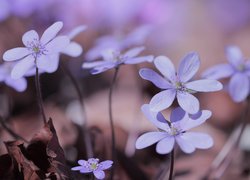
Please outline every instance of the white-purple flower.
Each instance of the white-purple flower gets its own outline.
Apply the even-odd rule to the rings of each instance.
[[[194,152],[196,148],[201,149],[207,149],[213,146],[213,139],[208,135],[203,133],[197,132],[186,132],[190,129],[198,126],[205,122],[211,116],[211,112],[207,110],[200,111],[197,117],[192,117],[186,112],[180,108],[174,109],[171,114],[170,118],[170,122],[166,120],[164,116],[160,113],[155,112],[151,111],[149,105],[142,105],[142,111],[147,118],[149,120],[160,130],[153,132],[148,132],[142,135],[137,139],[136,144],[136,149],[142,149],[157,143],[156,148],[156,152],[160,154],[166,154],[170,153],[173,149],[176,142],[184,153],[190,153]]]
[[[99,163],[99,159],[95,158],[89,158],[88,161],[84,160],[79,160],[78,163],[80,166],[73,167],[71,170],[76,171],[80,171],[80,173],[93,173],[96,178],[99,179],[104,179],[105,177],[105,175],[104,170],[108,169],[112,166],[113,162],[114,161],[109,160],[103,161]]]
[[[2,82],[6,84],[7,86],[11,87],[16,90],[16,91],[21,92],[25,91],[27,87],[27,81],[24,77],[17,79],[13,79],[11,76],[11,71],[15,63],[10,62],[6,62],[0,65],[0,82]]]
[[[163,110],[169,107],[173,102],[176,96],[179,105],[186,111],[191,114],[196,114],[199,110],[199,103],[198,99],[191,94],[198,92],[210,92],[217,91],[222,89],[222,84],[216,80],[207,79],[197,80],[189,82],[197,72],[200,66],[200,62],[199,57],[197,53],[192,52],[188,54],[184,57],[180,63],[177,72],[172,62],[168,58],[164,56],[158,56],[154,61],[156,68],[160,71],[163,76],[161,76],[156,72],[150,69],[146,68],[141,69],[139,73],[142,78],[151,81],[154,85],[163,90],[152,98],[150,102],[150,107],[152,111],[158,112]]]
[[[94,74],[98,74],[112,68],[117,67],[123,64],[137,64],[143,62],[152,62],[153,58],[153,56],[152,55],[146,56],[138,56],[144,49],[144,47],[137,47],[130,49],[124,53],[119,53],[121,52],[113,49],[109,49],[102,52],[102,54],[103,60],[97,61],[92,61],[83,63],[82,68],[89,69],[91,69],[91,73]]]
[[[60,36],[56,37],[59,32],[63,26],[63,22],[56,22],[47,29],[46,29],[40,39],[38,34],[35,30],[31,30],[25,33],[22,38],[22,41],[25,47],[19,47],[9,50],[4,53],[3,58],[6,61],[18,61],[14,67],[11,73],[12,78],[16,79],[20,78],[24,76],[26,72],[35,67],[49,73],[54,72],[58,65],[57,61],[55,57],[56,55],[69,45],[69,38],[66,36]]]
[[[250,74],[250,61],[245,61],[242,54],[241,50],[238,47],[234,46],[229,46],[226,48],[226,52],[228,63],[229,64],[220,64],[213,67],[209,69],[203,73],[203,77],[205,77],[211,79],[219,79],[226,78],[230,77],[229,86],[228,85],[229,93],[230,95],[235,102],[240,102],[246,99],[249,94],[250,88],[250,84],[249,80]]]

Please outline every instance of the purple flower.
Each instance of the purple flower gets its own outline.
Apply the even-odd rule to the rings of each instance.
[[[240,102],[246,99],[249,94],[250,86],[249,78],[250,74],[250,61],[245,61],[243,57],[242,53],[238,47],[234,46],[228,46],[226,49],[226,53],[228,61],[228,64],[220,64],[213,67],[209,69],[203,73],[203,77],[205,77],[211,79],[219,79],[226,78],[230,77],[229,86],[228,85],[230,95],[235,102]]]
[[[124,53],[120,53],[120,51],[114,50],[112,49],[106,50],[102,52],[103,60],[98,61],[90,62],[83,63],[82,68],[91,69],[92,69],[91,72],[93,74],[98,74],[112,68],[117,67],[120,65],[125,64],[135,64],[143,62],[152,62],[153,58],[153,56],[138,56],[144,49],[144,47],[137,47],[129,50]]]
[[[144,79],[148,80],[158,87],[163,90],[152,98],[150,102],[150,107],[152,111],[158,112],[163,110],[169,107],[173,102],[176,96],[179,104],[184,110],[191,114],[196,114],[199,110],[199,103],[198,99],[191,94],[198,92],[210,92],[217,91],[222,89],[222,84],[215,80],[211,80],[207,79],[197,80],[189,82],[198,70],[200,65],[200,61],[197,53],[192,52],[186,55],[180,63],[177,73],[172,62],[168,58],[164,56],[160,56],[155,59],[154,63],[157,69],[162,73],[163,77],[154,71],[150,69],[146,68],[140,70],[140,76]]]
[[[56,37],[56,36],[63,26],[63,22],[56,22],[47,29],[46,29],[40,39],[38,33],[34,30],[29,31],[24,34],[22,38],[23,43],[26,47],[20,47],[8,50],[4,53],[3,58],[6,61],[19,61],[12,70],[11,74],[12,78],[16,79],[20,78],[24,76],[26,72],[35,67],[36,67],[44,71],[49,73],[53,72],[58,68],[58,64],[55,56],[65,48],[69,45],[69,38],[66,36],[60,36]]]
[[[80,171],[82,173],[93,173],[96,178],[99,179],[103,179],[105,178],[105,174],[103,170],[109,169],[112,166],[113,162],[114,161],[109,160],[103,161],[99,163],[99,159],[95,158],[89,158],[88,161],[84,160],[79,160],[78,163],[80,166],[73,167],[71,170],[76,171]]]
[[[156,148],[157,153],[161,154],[165,154],[170,153],[173,149],[176,141],[182,151],[186,153],[190,153],[194,152],[196,148],[201,149],[207,149],[213,146],[213,139],[208,135],[203,133],[197,132],[186,132],[190,129],[198,126],[205,122],[211,116],[211,112],[207,110],[202,110],[196,118],[194,119],[190,116],[184,111],[180,108],[174,109],[171,114],[170,118],[170,122],[166,120],[162,114],[155,112],[151,111],[149,105],[142,105],[142,111],[149,121],[150,120],[160,131],[152,132],[148,132],[142,135],[137,139],[136,144],[136,149],[142,149],[157,143]]]
[[[0,82],[4,82],[7,85],[11,87],[17,91],[20,92],[24,92],[22,91],[26,90],[27,86],[27,82],[25,78],[13,79],[11,76],[11,71],[13,67],[16,64],[14,63],[7,62],[0,65]]]
[[[142,45],[145,41],[146,38],[151,30],[151,27],[149,26],[144,25],[137,28],[135,30],[128,34],[127,35],[123,34],[109,35],[101,37],[96,41],[96,43],[95,47],[89,50],[86,55],[86,59],[93,60],[101,57],[102,56],[101,52],[102,52],[109,49],[114,49],[118,51],[123,51],[130,47]]]

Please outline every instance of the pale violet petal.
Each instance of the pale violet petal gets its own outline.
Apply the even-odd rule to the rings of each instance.
[[[183,136],[184,136],[186,140],[190,142],[195,148],[203,149],[207,149],[212,147],[213,145],[213,139],[207,134],[196,132],[187,132],[182,135]]]
[[[172,104],[174,100],[176,95],[176,91],[173,89],[167,89],[169,90],[165,90],[155,95],[154,95],[149,104],[150,104],[150,109],[153,111],[158,112],[163,110],[167,108]]]
[[[195,150],[195,149],[194,145],[190,143],[186,137],[182,135],[179,135],[175,137],[177,143],[180,147],[182,151],[189,154],[190,153],[194,152]]]
[[[223,86],[219,81],[211,79],[201,79],[203,80],[198,80],[186,83],[185,86],[186,88],[199,92],[212,92],[222,90]]]
[[[157,73],[156,72],[152,70],[147,68],[142,68],[144,69],[140,69],[139,73],[140,75],[143,79],[151,81],[153,84],[159,88],[163,89],[167,89],[172,88],[172,85],[165,79]]]
[[[15,79],[14,79],[10,77],[8,77],[5,81],[6,84],[11,87],[15,89],[16,91],[21,92],[25,91],[27,87],[27,80],[25,78]]]
[[[199,110],[199,102],[197,98],[191,94],[190,94],[186,92],[178,92],[177,90],[177,99],[178,103],[181,107],[182,109],[191,114],[194,114],[198,112]]]
[[[229,62],[229,63],[235,67],[239,67],[238,66],[244,63],[244,61],[242,53],[240,49],[236,46],[228,46],[226,49],[226,55]]]
[[[170,136],[168,137],[166,137],[158,142],[156,146],[156,152],[160,154],[166,154],[170,153],[173,149],[175,142],[175,141],[174,137]]]
[[[109,63],[108,63],[104,65],[96,67],[91,70],[90,69],[91,74],[98,74],[113,68],[117,66],[118,65],[112,62],[111,62]]]
[[[105,160],[107,161],[104,161],[100,163],[99,164],[98,170],[99,169],[104,170],[108,169],[112,166],[113,162],[114,161],[109,160]]]
[[[68,37],[66,36],[59,36],[55,38],[46,45],[46,54],[53,54],[58,53],[62,51],[68,46],[70,42]]]
[[[176,77],[176,73],[175,68],[173,64],[170,59],[164,56],[159,56],[155,58],[154,63],[157,69],[162,73],[164,77],[168,78],[170,81],[174,82],[176,78],[174,77]]]
[[[202,77],[210,79],[218,79],[230,77],[234,72],[234,70],[231,65],[227,64],[218,64],[220,65],[216,65],[212,67],[205,71],[202,75]]]
[[[212,114],[211,111],[207,110],[203,110],[202,109],[201,114],[197,119],[194,119],[190,118],[190,114],[189,116],[184,116],[186,117],[182,119],[182,120],[174,122],[173,124],[176,128],[177,127],[183,131],[187,131],[188,130],[196,127],[202,124],[208,119],[210,118]]]
[[[35,66],[34,57],[30,55],[21,60],[17,63],[16,63],[11,72],[11,77],[14,79],[18,79],[24,76],[26,72],[30,70],[31,68]]]
[[[63,23],[59,21],[53,24],[45,30],[40,40],[43,45],[47,44],[49,42],[54,38],[55,38],[58,33],[62,28],[63,27]]]
[[[94,176],[98,179],[100,179],[100,180],[105,178],[105,174],[104,171],[100,170],[97,170],[93,171]]]
[[[242,73],[237,73],[231,77],[229,84],[229,91],[230,95],[235,102],[241,102],[245,100],[249,94],[249,80],[248,76]]]
[[[190,52],[192,53],[188,53],[182,60],[179,65],[178,71],[178,75],[181,81],[182,82],[186,82],[192,78],[197,72],[200,66],[200,62],[198,54],[194,52]]]
[[[144,62],[152,62],[154,58],[152,55],[148,55],[150,56],[143,56],[132,58],[127,59],[123,62],[126,64],[136,64]]]
[[[143,113],[151,123],[152,123],[158,128],[162,130],[167,131],[169,130],[169,125],[165,122],[167,122],[165,118],[164,117],[160,117],[158,117],[162,115],[157,112],[153,112],[150,110],[150,106],[148,104],[144,104],[143,106],[142,104],[141,110]],[[163,118],[165,119],[163,120],[162,118]],[[161,119],[158,119],[159,118]]]
[[[98,67],[104,65],[104,66],[108,64],[112,64],[110,62],[104,61],[88,61],[90,62],[85,62],[82,64],[82,68],[87,69]]]
[[[87,29],[87,26],[85,25],[81,25],[79,26],[78,26],[71,31],[68,35],[69,39],[71,40],[77,36],[79,34]]]
[[[77,57],[81,55],[83,51],[83,50],[80,44],[79,44],[75,42],[70,42],[68,46],[64,49],[63,48],[62,53],[72,57]]]
[[[135,57],[141,53],[145,48],[146,47],[140,46],[142,47],[137,47],[130,49],[124,53],[124,57]]]
[[[27,48],[23,47],[16,47],[18,48],[14,48],[6,51],[3,55],[3,60],[8,61],[12,61],[19,60],[30,54],[31,54],[29,50]]]
[[[78,164],[82,166],[88,165],[86,164],[89,163],[85,160],[78,160]]]
[[[55,72],[58,68],[59,64],[59,54],[54,54],[49,56],[47,55],[43,55],[39,56],[39,58],[37,60],[37,67],[42,70],[47,71],[45,72],[51,73]]]
[[[84,168],[83,166],[77,166],[72,168],[71,169],[71,170],[76,171],[78,171]]]
[[[22,41],[25,46],[27,47],[29,46],[31,42],[35,40],[35,41],[39,41],[39,37],[38,33],[34,30],[31,30],[27,32],[22,36]]]
[[[172,123],[175,122],[182,120],[187,114],[181,107],[176,107],[178,108],[174,108],[171,113],[170,115],[170,119]]]
[[[152,145],[164,138],[165,138],[169,135],[165,132],[148,132],[142,135],[136,140],[136,145],[135,143],[136,149],[142,149]]]

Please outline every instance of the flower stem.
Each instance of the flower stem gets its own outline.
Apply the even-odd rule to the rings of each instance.
[[[42,99],[42,96],[40,84],[39,72],[37,66],[36,68],[35,83],[37,95],[38,105],[39,103],[40,110],[42,114],[44,124],[48,123],[47,122],[46,117],[44,110]]]
[[[62,68],[71,81],[77,93],[78,99],[81,105],[83,114],[84,121],[85,121],[83,126],[82,127],[84,135],[84,141],[85,141],[87,157],[89,158],[93,157],[93,149],[91,143],[91,141],[88,129],[87,128],[87,117],[86,110],[83,99],[83,94],[82,96],[81,90],[76,80],[71,72],[68,68],[67,69],[63,63],[62,64]]]
[[[170,164],[170,169],[169,176],[169,180],[173,180],[173,176],[174,166],[174,155],[175,157],[174,153],[175,155],[174,151],[174,147],[172,151],[171,150],[170,159],[171,157]]]
[[[111,129],[111,142],[112,140],[111,149],[112,154],[111,158],[114,163],[115,161],[116,156],[115,147],[115,135],[114,126],[112,110],[112,98],[113,88],[118,74],[119,66],[115,68],[115,72],[110,86],[109,97],[109,117]],[[113,179],[114,172],[115,170],[114,171],[115,167],[114,169],[115,166],[113,166],[113,168],[111,170],[111,180]]]

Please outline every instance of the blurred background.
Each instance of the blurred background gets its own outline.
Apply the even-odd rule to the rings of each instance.
[[[201,1],[195,0],[184,1],[168,0],[50,0],[39,1],[35,0],[0,0],[0,54],[11,48],[22,46],[22,36],[27,30],[35,29],[41,34],[44,30],[56,21],[63,21],[64,25],[61,34],[66,34],[79,25],[84,25],[88,26],[87,30],[78,35],[74,40],[83,46],[84,51],[77,59],[62,54],[61,62],[66,66],[76,79],[82,90],[87,118],[82,117],[82,110],[77,98],[76,90],[62,68],[52,74],[41,74],[41,80],[42,92],[47,116],[52,118],[61,144],[65,152],[69,166],[75,165],[78,159],[86,159],[86,155],[81,127],[86,121],[90,131],[95,154],[102,159],[110,158],[110,131],[108,115],[108,90],[114,71],[110,70],[99,75],[91,75],[88,71],[81,68],[82,62],[92,60],[99,56],[93,56],[93,51],[98,51],[100,46],[122,46],[123,39],[132,38],[131,42],[128,46],[144,45],[146,49],[142,54],[147,55],[166,55],[177,65],[183,56],[192,50],[200,53],[201,65],[197,78],[207,68],[219,63],[227,62],[224,50],[225,46],[233,44],[240,47],[246,59],[250,56],[250,0],[205,0]],[[116,179],[130,179],[157,178],[158,171],[165,168],[169,157],[155,154],[155,146],[142,150],[135,150],[134,143],[139,134],[155,128],[143,117],[140,111],[141,105],[150,101],[151,97],[159,91],[150,82],[142,80],[138,74],[139,67],[154,67],[148,63],[144,63],[135,66],[131,65],[121,67],[115,87],[113,101],[113,109],[119,158],[118,172],[115,176]],[[211,119],[196,130],[209,133],[213,137],[215,142],[214,147],[208,150],[198,150],[191,155],[186,155],[178,151],[176,165],[176,179],[201,179],[215,157],[221,149],[233,128],[238,124],[239,118],[244,109],[245,103],[237,104],[232,101],[226,91],[214,93],[198,94],[201,104],[201,108],[211,110],[213,114]],[[6,125],[18,134],[28,140],[43,126],[37,104],[34,77],[28,77],[28,87],[25,91],[20,93],[2,83],[0,90],[0,112]],[[249,160],[245,160],[245,164],[241,162],[242,151],[238,152],[237,156],[221,179],[245,179],[249,178],[250,166]],[[3,142],[16,139],[1,126],[0,133],[0,154],[7,153]],[[249,146],[244,146],[244,153],[249,153]],[[134,170],[139,172],[136,177]],[[168,117],[170,111],[165,112]]]

